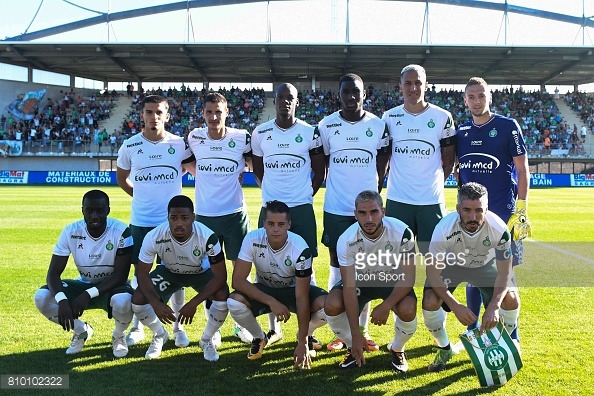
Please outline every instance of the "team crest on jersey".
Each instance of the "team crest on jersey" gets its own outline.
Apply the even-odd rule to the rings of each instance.
[[[430,128],[434,128],[436,124],[434,122],[431,118],[430,120],[427,124],[428,127]]]
[[[299,133],[296,138],[295,136],[295,140],[297,143],[301,143],[303,140],[303,139]]]
[[[384,250],[387,251],[392,251],[393,249],[393,247],[389,241],[388,241],[385,246]]]
[[[168,153],[170,154],[174,154],[176,151],[171,144],[169,150],[168,148]]]
[[[365,133],[366,133],[366,136],[371,137],[373,136],[373,133],[369,127]]]
[[[485,246],[490,246],[491,244],[491,243],[488,236],[484,239],[486,240],[483,240],[482,244]]]
[[[197,257],[200,256],[201,252],[201,250],[200,249],[196,247],[193,251],[193,255]]]
[[[230,139],[230,143],[229,141],[228,145],[230,148],[234,148],[236,145],[236,143],[232,140],[234,139]]]
[[[107,245],[106,243],[106,248],[109,252],[110,251],[114,249],[114,246],[112,242],[110,241],[112,240],[108,240]]]
[[[284,261],[285,266],[291,266],[292,264],[292,262],[289,256],[288,255]]]
[[[497,131],[496,129],[492,129],[489,133],[489,136],[492,137],[492,138],[497,136]]]

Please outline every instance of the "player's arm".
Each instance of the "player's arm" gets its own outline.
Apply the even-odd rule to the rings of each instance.
[[[527,200],[530,183],[530,177],[528,161],[528,156],[525,154],[519,156],[513,157],[513,161],[516,168],[518,179],[518,199],[523,200]]]
[[[455,144],[456,143],[440,147],[441,153],[442,168],[444,173],[444,183],[452,172],[454,168],[455,161],[456,155],[456,148]],[[444,145],[444,141],[449,139],[455,141],[455,136],[450,138],[440,140]]]
[[[239,258],[236,261],[232,277],[232,285],[233,289],[239,291],[252,299],[269,306],[272,312],[277,318],[277,320],[287,322],[290,316],[290,312],[288,308],[273,297],[261,291],[254,285],[247,280],[251,271],[252,263]]]
[[[296,309],[298,324],[298,342],[294,354],[294,362],[297,367],[310,368],[311,360],[308,351],[308,345],[307,341],[308,337],[308,329],[310,318],[310,311],[309,292],[311,276],[311,266],[309,269],[309,276],[296,276],[296,285],[295,289],[296,301]]]
[[[313,175],[312,179],[312,183],[313,195],[315,196],[325,179],[326,175],[326,160],[325,156],[322,151],[313,154],[310,150],[311,167]]]
[[[343,284],[343,301],[345,308],[345,310],[352,336],[352,345],[351,350],[356,360],[358,367],[365,363],[365,359],[363,355],[363,351],[369,351],[367,342],[360,330],[359,323],[359,307],[357,295],[356,280],[356,272],[354,264],[352,265],[340,265],[340,271]]]
[[[59,256],[53,253],[46,278],[46,282],[49,290],[55,297],[58,302],[58,319],[59,323],[63,328],[64,330],[69,331],[74,328],[74,320],[75,318],[68,300],[63,293],[63,289],[61,276],[65,269],[69,256]]]
[[[399,267],[403,278],[397,281],[390,295],[372,310],[370,317],[373,324],[380,325],[386,324],[391,310],[411,291],[414,285],[416,273],[414,259],[409,256],[414,255],[414,236],[411,230],[407,228],[404,233],[400,246],[399,259],[400,257]]]
[[[513,275],[512,262],[511,239],[510,233],[506,230],[500,239],[500,245],[497,246],[495,252],[496,264],[498,273],[495,280],[493,296],[483,315],[480,330],[483,332],[496,326],[499,321],[499,311],[502,302],[507,292],[509,285],[513,284],[512,279]]]
[[[125,284],[129,275],[131,263],[131,259],[133,246],[132,245],[122,248],[118,248],[114,262],[114,275],[107,278],[102,282],[90,288],[85,292],[80,294],[72,303],[72,310],[75,317],[80,317],[88,306],[92,298],[109,292],[117,287]],[[129,229],[126,229],[128,238],[131,238]]]
[[[387,174],[388,166],[390,159],[392,143],[390,138],[388,126],[386,125],[383,133],[382,140],[382,147],[378,149],[376,160],[376,169],[378,177],[378,192],[381,192],[386,174]]]
[[[186,163],[182,163],[182,168],[185,174],[186,171],[187,172],[191,174],[191,175],[195,177],[196,175],[196,160],[193,160],[193,161]]]
[[[131,172],[128,168],[128,170],[122,168],[118,166],[116,170],[116,178],[117,182],[121,189],[125,192],[130,196],[133,196],[133,185],[132,183],[128,178]]]
[[[259,187],[261,187],[263,178],[264,176],[264,170],[263,157],[252,154],[252,166],[254,177]]]
[[[514,212],[508,220],[507,225],[512,235],[513,240],[520,240],[531,236],[532,234],[530,222],[528,219],[527,210],[527,202],[530,179],[528,163],[528,159],[526,153],[518,156],[513,157],[514,164],[516,168],[518,177],[518,195],[515,204]]]
[[[183,324],[191,324],[197,308],[202,302],[210,298],[221,289],[226,286],[227,276],[224,253],[221,250],[216,256],[209,256],[213,278],[209,281],[208,281],[203,290],[191,299],[180,309],[178,321]]]

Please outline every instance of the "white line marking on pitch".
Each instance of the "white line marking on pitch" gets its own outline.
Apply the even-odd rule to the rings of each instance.
[[[558,252],[578,259],[586,262],[590,264],[594,264],[594,260],[580,255],[572,252],[555,246],[550,244],[537,241],[530,238],[526,238],[525,241],[528,242],[537,244],[541,246]]]

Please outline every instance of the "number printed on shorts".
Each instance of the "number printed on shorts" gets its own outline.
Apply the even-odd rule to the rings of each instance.
[[[157,275],[157,277],[153,278],[151,278],[152,282],[155,286],[158,286],[159,290],[162,292],[166,291],[170,284],[170,282],[164,280],[162,276],[161,275]]]

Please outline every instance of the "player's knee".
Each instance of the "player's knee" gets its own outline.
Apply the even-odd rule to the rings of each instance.
[[[416,299],[412,297],[407,296],[398,304],[396,309],[396,313],[400,319],[406,322],[409,322],[415,319],[416,315]]]
[[[326,315],[331,316],[336,316],[345,311],[344,306],[342,295],[342,290],[336,289],[331,291],[329,295],[325,298],[324,309]]]
[[[213,294],[212,299],[216,301],[226,301],[229,297],[229,289],[227,285],[225,285],[215,293]]]
[[[227,300],[229,306],[229,301],[232,300],[243,304],[247,306],[249,306],[249,304],[245,297],[243,295],[234,292],[229,295]],[[230,303],[233,304],[233,303],[234,302]]]
[[[136,289],[136,290],[133,295],[131,300],[132,304],[141,305],[143,305],[148,304],[148,300],[140,290],[141,289]]]
[[[119,293],[112,296],[110,300],[110,304],[113,310],[119,312],[123,313],[128,312],[132,312],[132,299],[130,293]]]
[[[53,300],[52,294],[49,290],[44,288],[40,288],[35,292],[34,297],[34,302],[36,307],[39,311],[43,313],[49,306]]]
[[[441,305],[441,300],[435,293],[432,289],[425,289],[424,291],[422,303],[422,309],[429,311],[435,311],[439,309]]]
[[[326,297],[326,295],[325,295],[317,297],[311,304],[310,309],[311,312],[316,312],[324,308]]]
[[[513,310],[519,308],[520,304],[520,301],[518,293],[512,292],[507,292],[502,301],[501,307],[504,309],[509,310]]]

